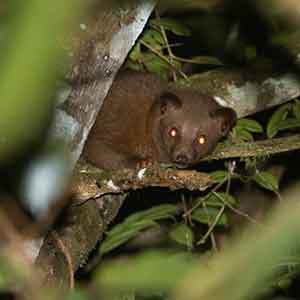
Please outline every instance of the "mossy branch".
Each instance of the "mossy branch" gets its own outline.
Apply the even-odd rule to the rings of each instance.
[[[74,190],[77,199],[85,200],[91,198],[96,198],[106,194],[113,193],[117,194],[130,190],[134,190],[149,187],[166,187],[172,190],[184,189],[193,190],[204,190],[211,186],[213,182],[212,178],[207,174],[191,170],[180,170],[172,168],[167,168],[162,165],[156,165],[138,170],[136,169],[127,169],[111,172],[104,171],[84,163],[79,163],[75,172],[74,185]]]
[[[114,193],[118,194],[130,190],[134,190],[151,186],[155,186],[166,187],[172,190],[180,189],[197,190],[206,190],[214,183],[208,174],[203,173],[192,170],[180,170],[157,165],[147,168],[139,170],[129,170],[129,169],[112,172],[103,171],[82,162],[77,165],[74,180],[74,190],[77,198],[82,200],[99,197],[105,194]],[[300,133],[292,136],[263,140],[259,141],[227,145],[221,143],[212,154],[202,160],[204,161],[242,157],[253,157],[266,156],[300,149]]]
[[[228,145],[222,144],[219,145],[212,154],[204,158],[205,161],[222,159],[240,157],[253,157],[266,156],[295,150],[300,149],[300,134],[295,134],[295,135],[284,137],[264,140],[252,142],[246,142],[235,144]]]

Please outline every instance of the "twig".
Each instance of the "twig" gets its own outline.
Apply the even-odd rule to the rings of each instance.
[[[170,61],[171,64],[173,64],[173,60],[174,56],[170,46],[169,47],[169,42],[167,37],[166,32],[163,26],[161,25],[159,25],[160,30],[162,34],[164,41],[166,45]],[[156,16],[156,17],[160,22],[160,16],[158,12],[158,9],[155,10]],[[173,79],[176,83],[177,79],[176,73],[174,70],[173,73]]]
[[[196,203],[196,204],[183,214],[183,217],[187,217],[187,215],[189,215],[204,202],[208,198],[210,194],[208,194],[206,195],[200,199],[201,200]],[[228,177],[225,178],[220,182],[213,188],[211,192],[214,191],[216,192],[228,179]]]
[[[183,72],[177,68],[162,54],[150,45],[144,41],[142,40],[141,39],[141,44],[142,44],[149,49],[155,54],[161,58],[163,60],[169,64],[171,68],[180,74],[185,80],[189,80],[188,76]]]
[[[207,232],[205,234],[201,239],[201,240],[197,242],[197,245],[202,244],[206,241],[207,237],[213,234],[213,230],[217,224],[221,217],[225,209],[225,205],[223,205],[220,209],[217,215],[214,220],[210,225],[209,223],[209,228]],[[205,205],[204,202],[203,204]]]
[[[173,55],[173,59],[178,61],[183,62],[202,65],[206,64],[204,62],[200,62],[193,59],[186,58],[180,57]],[[224,66],[224,64],[220,62],[219,64],[216,63],[212,65],[220,66]],[[206,57],[207,59],[211,58],[210,59],[214,57],[206,56],[201,56],[204,58]],[[207,64],[209,64],[208,62]]]
[[[219,200],[223,202],[226,207],[227,207],[235,213],[243,217],[252,223],[256,224],[257,225],[262,225],[254,219],[252,217],[240,210],[231,205],[228,201],[226,201],[221,197],[214,191],[211,192],[219,199]]]

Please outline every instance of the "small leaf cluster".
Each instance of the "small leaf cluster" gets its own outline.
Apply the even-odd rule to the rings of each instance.
[[[272,138],[278,134],[279,132],[288,129],[300,128],[300,101],[297,99],[292,102],[287,103],[280,106],[272,115],[269,121],[268,120],[267,130],[266,130],[268,138]]]
[[[289,102],[281,105],[273,112],[267,123],[266,130],[264,130],[263,126],[255,120],[250,118],[243,118],[238,120],[235,127],[233,128],[232,133],[233,139],[236,141],[253,142],[255,139],[254,134],[261,134],[266,133],[267,138],[274,138],[279,133],[284,131],[288,129],[295,129],[300,127],[300,101],[297,99]]]
[[[177,36],[188,36],[191,34],[189,28],[175,19],[171,18],[160,18],[158,19],[152,19],[149,23],[149,25],[135,45],[129,55],[129,58],[127,62],[127,67],[139,71],[148,71],[159,75],[166,79],[170,77],[171,69],[180,70],[181,66],[180,62],[171,57],[171,46],[168,41],[166,33],[170,32]]]
[[[109,231],[108,230],[106,239],[102,242],[99,250],[101,255],[103,255],[114,249],[118,247],[129,240],[134,237],[143,230],[149,227],[158,225],[157,221],[162,219],[166,219],[171,218],[177,214],[178,210],[176,205],[167,204],[163,204],[149,209],[144,211],[132,214],[125,219],[122,223],[115,226]]]
[[[136,43],[129,55],[126,64],[128,68],[138,71],[148,71],[156,74],[167,80],[170,79],[176,79],[176,75],[172,77],[171,75],[178,74],[184,79],[189,79],[183,71],[184,64],[192,64],[218,66],[222,66],[223,64],[218,58],[210,56],[200,55],[188,59],[176,56],[173,50],[176,47],[181,46],[181,43],[169,44],[169,35],[173,35],[180,40],[181,37],[187,37],[191,35],[189,27],[177,19],[168,17],[158,17],[150,20],[146,29]]]
[[[251,142],[255,140],[253,134],[258,133],[263,133],[264,131],[263,127],[259,124],[256,120],[248,118],[238,119],[236,126],[233,128],[232,132],[233,138],[237,141]]]
[[[101,255],[104,255],[126,243],[144,230],[153,226],[159,226],[159,221],[166,220],[173,220],[173,225],[169,227],[168,237],[180,245],[184,246],[188,250],[193,250],[197,244],[203,244],[208,236],[201,237],[201,241],[196,242],[194,223],[205,225],[209,227],[211,232],[215,226],[227,227],[229,223],[228,217],[223,209],[227,206],[232,207],[237,203],[236,199],[227,193],[211,191],[204,196],[198,197],[193,199],[190,211],[185,211],[177,204],[164,204],[158,205],[146,210],[133,213],[122,222],[114,226],[106,233],[106,237],[102,243],[99,250]],[[190,222],[181,223],[182,218],[177,218],[182,214],[188,218]]]

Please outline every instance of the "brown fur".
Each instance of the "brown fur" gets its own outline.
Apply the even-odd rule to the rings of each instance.
[[[204,156],[211,152],[220,138],[226,134],[236,119],[236,115],[232,109],[221,107],[210,97],[190,88],[178,88],[168,85],[156,76],[151,74],[130,72],[124,72],[116,78],[105,101],[89,136],[83,155],[87,160],[100,168],[111,170],[122,168],[133,168],[143,164],[143,162],[152,163],[158,162],[167,163],[173,163],[179,167],[186,167],[196,164]],[[206,140],[205,145],[198,145],[196,142],[199,135],[205,136]],[[169,133],[172,128],[177,128],[177,137],[171,137]]]

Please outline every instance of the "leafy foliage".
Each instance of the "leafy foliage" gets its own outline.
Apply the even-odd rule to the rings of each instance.
[[[182,77],[186,79],[187,77],[182,70],[184,61],[194,64],[219,66],[224,64],[217,58],[209,56],[197,56],[190,59],[184,59],[176,56],[172,51],[173,46],[168,41],[167,33],[170,32],[176,36],[181,37],[187,37],[191,35],[191,32],[188,26],[174,18],[164,17],[155,19],[151,19],[149,23],[149,27],[145,30],[141,37],[137,42],[132,50],[126,63],[129,68],[140,71],[147,71],[155,73],[165,79],[170,79],[173,72],[177,73]]]
[[[276,192],[277,190],[278,192],[279,185],[278,178],[275,177],[275,176],[268,172],[264,171],[257,173],[254,178],[255,182],[259,184],[262,187],[268,190]]]
[[[192,34],[191,33],[190,29],[181,22],[177,20],[178,19],[163,17],[165,18],[154,19],[150,20],[150,26],[159,29],[161,26],[165,31],[169,31],[179,36],[189,36]]]
[[[236,125],[233,130],[233,135],[236,140],[239,140],[247,142],[254,141],[253,133],[263,133],[264,131],[262,126],[256,121],[252,119],[248,118],[243,118],[245,119],[240,119],[238,120]]]
[[[300,126],[300,104],[299,100],[295,100],[294,102],[291,102],[280,106],[272,115],[268,123],[267,128],[267,137],[272,138],[280,131],[293,128],[299,128]]]
[[[177,206],[165,204],[153,207],[145,211],[135,213],[126,218],[124,222],[115,226],[108,232],[105,240],[101,243],[100,250],[100,254],[102,255],[114,249],[137,235],[141,231],[148,227],[157,225],[156,221],[162,219],[172,218],[178,211]]]
[[[226,181],[228,178],[228,171],[224,170],[216,170],[218,171],[211,172],[209,175],[213,178],[214,182],[219,183]]]
[[[170,232],[170,237],[179,244],[181,244],[183,245],[189,250],[193,249],[194,245],[195,238],[194,233],[190,227],[188,225],[184,224],[177,224]]]
[[[96,284],[116,292],[133,289],[137,291],[170,291],[182,280],[189,271],[195,260],[192,255],[185,252],[178,253],[151,251],[142,254],[131,259],[125,259],[108,264],[102,267],[96,274],[94,280],[98,283]]]
[[[209,225],[215,221],[217,221],[217,225],[221,226],[225,226],[228,225],[228,219],[226,215],[226,214],[221,213],[219,216],[220,209],[216,207],[210,206],[209,206],[204,209],[203,208],[199,208],[193,211],[192,215],[192,219],[195,221],[200,222],[200,223]]]

